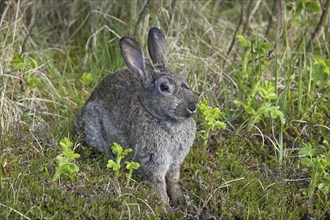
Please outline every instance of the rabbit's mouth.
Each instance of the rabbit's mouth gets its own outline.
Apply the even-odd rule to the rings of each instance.
[[[188,104],[187,111],[189,112],[190,116],[195,115],[197,111],[197,105],[196,101],[192,102],[189,102]]]
[[[197,110],[196,104],[198,104],[194,101],[193,101],[191,102],[190,102],[186,105],[181,106],[176,109],[176,114],[175,114],[178,119],[184,120],[194,116],[196,114]]]

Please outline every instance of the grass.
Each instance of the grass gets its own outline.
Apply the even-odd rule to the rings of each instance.
[[[246,1],[243,6],[233,1],[149,1],[144,14],[140,17],[145,1],[21,1],[0,1],[0,219],[7,219],[235,219],[326,219],[330,217],[329,191],[316,189],[307,196],[301,192],[309,186],[311,172],[301,161],[300,149],[308,145],[322,152],[314,156],[322,159],[330,150],[321,145],[325,141],[330,142],[330,114],[329,15],[315,35],[323,11],[329,10],[328,0],[317,1],[299,0],[283,2],[284,12],[277,6],[274,11],[272,24],[267,35],[265,34],[272,11],[273,1]],[[127,186],[125,174],[116,180],[114,173],[106,168],[107,162],[106,158],[80,143],[73,130],[72,123],[75,114],[84,103],[95,86],[107,75],[124,66],[119,50],[118,41],[120,36],[131,36],[136,32],[136,38],[145,46],[147,30],[154,25],[163,27],[168,41],[168,61],[172,69],[187,76],[190,86],[202,100],[207,99],[209,105],[220,109],[224,114],[225,129],[209,131],[207,142],[202,137],[205,122],[202,117],[197,116],[198,134],[194,146],[183,164],[181,181],[186,202],[180,208],[165,211],[153,190],[135,176]],[[60,140],[67,136],[73,143],[73,149],[81,156],[74,161],[80,169],[75,178],[51,182],[57,167],[56,157],[61,153]],[[266,80],[274,95],[265,101],[264,94],[256,91],[257,85],[262,85]],[[257,115],[250,113],[267,103],[274,113],[260,110]],[[278,111],[283,113],[285,124],[277,117]],[[245,38],[238,40],[234,34],[238,26],[238,33]],[[235,100],[250,104],[246,107],[235,104]],[[207,143],[207,150],[201,155],[202,143]],[[285,13],[285,19],[281,19],[281,12]],[[242,6],[244,15],[240,21]]]

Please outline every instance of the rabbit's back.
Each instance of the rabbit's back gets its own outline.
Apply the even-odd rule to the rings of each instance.
[[[104,79],[101,82],[92,93],[88,101],[89,102],[95,100],[99,100],[110,104],[106,104],[105,108],[106,106],[110,110],[117,106],[126,105],[130,102],[130,97],[133,97],[135,93],[139,90],[140,84],[137,77],[130,70],[126,69],[122,69],[117,72],[113,74],[108,76]]]

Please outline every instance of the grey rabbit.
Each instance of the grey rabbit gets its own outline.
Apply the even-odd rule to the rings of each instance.
[[[196,111],[196,100],[184,77],[174,73],[166,67],[166,42],[163,32],[158,28],[154,27],[149,30],[148,37],[148,49],[152,63],[146,58],[140,45],[133,39],[126,37],[121,38],[119,42],[122,56],[128,68],[122,69],[104,79],[95,89],[77,116],[74,123],[76,132],[83,135],[86,144],[102,152],[107,153],[109,158],[115,158],[110,149],[113,142],[117,142],[124,148],[132,148],[131,159],[140,163],[140,168],[136,171],[156,189],[163,203],[168,204],[170,198],[172,205],[177,206],[177,200],[182,194],[179,184],[180,172],[180,167],[194,142],[196,129],[194,118]]]

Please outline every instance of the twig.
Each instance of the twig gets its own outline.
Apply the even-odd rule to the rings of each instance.
[[[330,0],[327,0],[327,1],[324,7],[323,6],[323,11],[318,24],[315,29],[311,35],[311,37],[308,42],[306,47],[306,51],[308,51],[310,48],[311,44],[315,37],[317,35],[325,21],[328,13],[330,4]],[[299,49],[307,33],[308,29],[308,27],[307,27],[302,37],[301,37],[299,42],[296,48],[296,51],[299,51]],[[303,55],[303,59],[304,61],[304,57]]]
[[[30,37],[34,27],[35,27],[36,23],[38,19],[37,19],[39,15],[40,10],[38,9],[33,23],[26,35],[23,41],[21,49],[20,55],[23,56],[23,54],[25,51],[25,46],[29,37]]]
[[[315,29],[311,35],[311,37],[306,47],[306,51],[310,51],[309,50],[311,46],[311,44],[317,34],[320,32],[321,28],[324,24],[328,14],[330,6],[330,0],[327,0],[324,7],[323,8],[322,7],[323,11],[318,24]]]
[[[246,20],[243,27],[242,33],[243,35],[248,25],[250,18],[251,9],[253,2],[253,0],[250,0],[249,3],[249,4],[246,10]]]
[[[283,0],[276,0],[278,4],[279,10],[279,21],[280,25],[279,30],[279,35],[275,42],[274,47],[273,45],[274,50],[270,50],[268,54],[269,57],[277,47],[279,43],[280,43],[284,33],[284,20],[285,14],[284,16],[285,11],[284,7]]]
[[[280,17],[279,15],[280,21],[280,32],[279,37],[278,41],[279,40],[283,37],[284,31],[285,11],[284,4],[283,0],[278,0],[279,7]]]
[[[5,3],[6,1],[4,0],[0,0],[0,17],[1,17],[3,12],[5,8]]]
[[[241,7],[240,19],[235,31],[231,42],[229,47],[227,51],[227,56],[230,53],[234,45],[236,38],[237,33],[243,21],[244,13],[244,1],[240,1]],[[253,1],[254,0],[250,0],[249,3],[249,4],[246,10],[246,18],[247,18],[245,22],[243,27],[242,34],[244,33],[248,24],[249,20],[249,13],[251,9]]]
[[[232,39],[229,47],[227,51],[227,56],[231,51],[232,49],[236,39],[236,36],[240,26],[241,26],[242,23],[244,10],[243,3],[241,3],[241,6],[240,19],[236,28]]]
[[[276,8],[278,0],[274,0],[274,3],[272,8],[272,12],[270,16],[269,17],[268,25],[265,33],[266,37],[268,35],[271,28],[273,22],[273,18],[276,12]]]
[[[137,34],[138,28],[141,22],[145,15],[146,9],[150,2],[150,0],[146,0],[142,10],[140,14],[139,15],[138,19],[135,26],[134,33],[133,37],[136,38],[137,36]]]
[[[304,33],[300,39],[298,44],[297,45],[296,50],[294,51],[299,51],[299,49],[307,33],[308,29],[308,27],[307,27],[304,32]]]
[[[170,18],[171,21],[174,16],[174,9],[176,5],[177,1],[178,0],[172,0],[170,7],[171,11]]]

